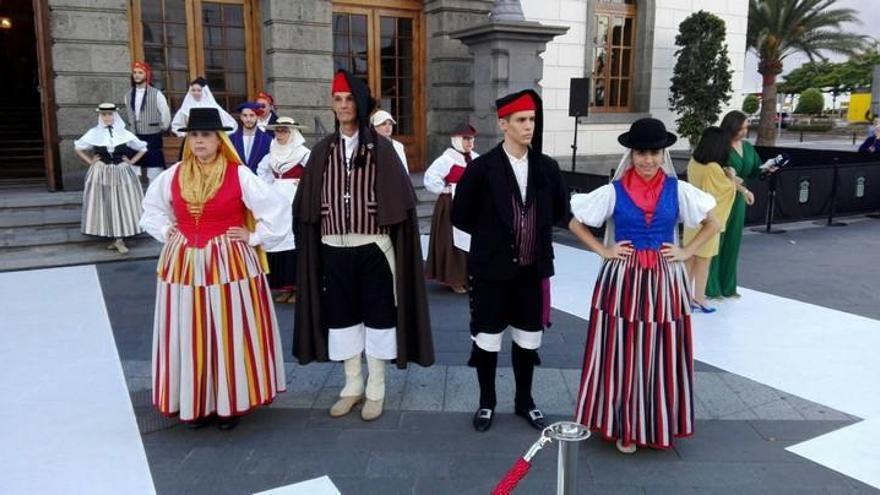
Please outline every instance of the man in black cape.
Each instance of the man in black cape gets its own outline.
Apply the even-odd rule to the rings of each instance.
[[[544,416],[535,404],[531,392],[534,369],[540,362],[538,354],[549,308],[548,292],[545,288],[554,272],[552,238],[553,225],[569,216],[569,196],[556,162],[541,152],[542,108],[540,97],[533,90],[525,90],[496,100],[498,123],[504,133],[504,141],[489,152],[475,159],[466,169],[457,186],[452,212],[453,225],[471,235],[468,268],[471,290],[471,320],[472,352],[468,365],[476,368],[480,387],[479,408],[472,421],[476,431],[487,431],[491,426],[496,403],[495,384],[497,357],[505,330],[510,328],[512,341],[512,361],[516,384],[515,413],[540,430],[545,426]]]
[[[381,415],[383,406],[385,360],[394,360],[400,369],[412,362],[425,366],[433,365],[434,354],[423,274],[423,263],[413,187],[390,141],[377,135],[369,125],[369,115],[373,109],[368,87],[359,79],[340,69],[334,78],[331,92],[337,130],[313,148],[295,198],[293,211],[298,254],[297,277],[298,300],[296,306],[293,352],[301,364],[317,361],[343,361],[345,373],[345,385],[330,412],[333,417],[345,416],[357,404],[366,399],[361,415],[364,420],[373,420]],[[361,372],[363,353],[367,356],[368,376],[365,388]]]

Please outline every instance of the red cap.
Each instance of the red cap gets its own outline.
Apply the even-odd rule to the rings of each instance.
[[[269,94],[263,91],[261,91],[257,94],[255,99],[262,99],[267,100],[270,104],[274,106],[274,98]]]
[[[498,108],[497,113],[498,118],[503,118],[517,112],[526,111],[530,110],[535,111],[537,108],[536,104],[530,94],[523,94],[522,96]]]
[[[149,64],[144,61],[137,61],[132,64],[132,70],[139,69],[143,70],[146,74],[146,81],[149,86],[152,82],[152,70]]]
[[[333,80],[332,85],[331,94],[342,92],[351,93],[352,91],[345,75],[343,72],[337,72],[337,73]]]

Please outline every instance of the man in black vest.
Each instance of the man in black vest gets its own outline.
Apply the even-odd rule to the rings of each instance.
[[[497,357],[505,330],[510,328],[512,341],[512,361],[516,383],[515,412],[535,428],[545,428],[544,416],[535,404],[531,392],[534,368],[540,361],[537,353],[546,323],[544,316],[549,301],[545,297],[544,284],[554,274],[552,238],[553,225],[569,216],[569,197],[556,161],[541,153],[542,131],[542,101],[535,91],[525,90],[496,100],[498,122],[504,134],[504,141],[469,165],[457,185],[452,214],[453,226],[471,234],[468,268],[470,283],[472,353],[468,364],[476,368],[480,387],[480,404],[472,422],[476,431],[487,431],[491,426],[496,403],[495,384]]]
[[[171,120],[171,113],[166,99],[162,92],[152,85],[152,72],[150,67],[146,62],[138,61],[132,65],[131,82],[131,91],[126,95],[125,104],[129,127],[139,139],[147,143],[147,152],[135,169],[140,172],[141,177],[149,181],[159,175],[165,168],[165,162],[162,146],[162,135],[169,127]]]

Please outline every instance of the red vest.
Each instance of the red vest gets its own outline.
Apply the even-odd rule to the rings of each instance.
[[[227,169],[223,182],[217,192],[204,206],[202,214],[198,220],[191,215],[188,209],[186,201],[182,198],[179,181],[180,167],[176,170],[172,185],[172,205],[177,221],[177,228],[186,238],[188,247],[203,248],[212,238],[225,234],[230,227],[243,227],[245,223],[246,208],[242,200],[242,196],[238,173],[238,164],[230,162]]]
[[[448,184],[456,184],[461,178],[465,171],[465,167],[458,165],[453,165],[448,173],[445,178],[445,182]]]
[[[304,173],[304,165],[298,164],[288,170],[282,174],[278,174],[277,172],[273,172],[274,177],[278,179],[300,179]]]

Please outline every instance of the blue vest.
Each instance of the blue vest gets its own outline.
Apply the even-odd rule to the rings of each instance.
[[[678,223],[679,211],[677,188],[678,190],[678,179],[667,176],[650,225],[645,220],[644,212],[632,200],[619,180],[613,182],[615,189],[616,197],[613,215],[615,230],[615,242],[626,240],[631,241],[635,250],[659,250],[663,243],[673,243],[675,229]]]

